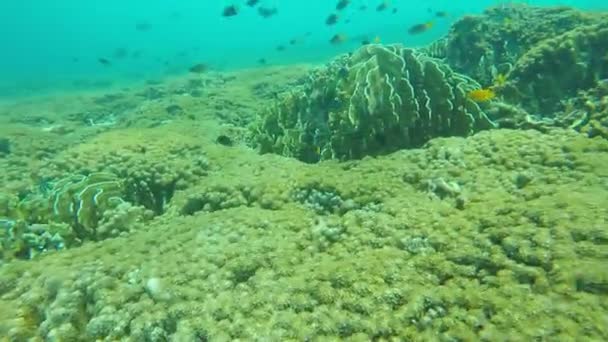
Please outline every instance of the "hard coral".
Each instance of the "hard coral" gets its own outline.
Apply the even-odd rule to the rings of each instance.
[[[420,146],[435,136],[464,136],[495,126],[478,105],[467,97],[467,92],[480,86],[474,80],[454,72],[444,63],[419,51],[399,46],[366,45],[350,56],[342,56],[325,68],[311,73],[309,83],[285,95],[263,113],[253,129],[254,144],[263,152],[273,152],[297,158],[306,162],[314,162],[325,159],[353,159],[390,152],[403,148]]]

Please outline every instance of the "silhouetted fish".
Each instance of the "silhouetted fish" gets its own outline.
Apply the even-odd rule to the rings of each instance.
[[[199,63],[189,68],[189,71],[193,73],[198,73],[198,74],[206,72],[208,70],[208,66],[207,65],[203,63]]]
[[[231,5],[227,6],[223,9],[222,16],[226,17],[230,17],[235,16],[238,14],[238,8],[234,5]]]
[[[346,41],[347,39],[346,35],[342,34],[336,34],[330,39],[330,43],[334,45],[340,44]]]
[[[325,23],[327,24],[325,25],[331,26],[337,23],[338,19],[338,15],[336,14],[330,14],[326,19]]]
[[[111,65],[110,61],[104,58],[98,58],[98,62],[103,65],[105,66],[109,66]]]
[[[350,0],[339,0],[336,6],[336,10],[340,11],[347,7],[350,3]]]
[[[277,9],[273,7],[274,8],[263,7],[259,7],[258,10],[258,14],[263,17],[266,18],[272,17],[278,13],[278,11]]]
[[[434,23],[432,22],[426,22],[428,23],[417,24],[412,26],[408,29],[408,33],[413,35],[414,34],[418,34],[423,33],[427,31],[433,27]]]

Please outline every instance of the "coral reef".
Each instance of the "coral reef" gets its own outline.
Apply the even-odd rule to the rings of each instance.
[[[110,132],[102,137],[93,140],[88,143],[66,151],[50,162],[46,168],[36,177],[43,178],[51,178],[58,174],[70,173],[83,174],[90,172],[100,172],[111,173],[121,180],[124,200],[152,211],[157,215],[161,214],[177,189],[181,189],[208,173],[209,165],[199,142],[183,140],[175,128],[162,136],[143,136],[140,129]]]
[[[290,80],[275,85],[274,69],[183,79],[171,83],[149,82],[144,88],[94,96],[92,113],[58,96],[48,102],[0,109],[0,136],[10,140],[10,152],[0,155],[0,341],[402,341],[608,341],[608,283],[607,252],[608,88],[600,55],[589,56],[590,49],[604,52],[604,23],[596,23],[596,16],[566,10],[507,7],[487,11],[503,26],[473,26],[479,42],[496,33],[479,31],[493,28],[521,33],[521,46],[512,35],[503,54],[496,39],[481,45],[499,54],[471,51],[473,59],[483,55],[490,65],[465,64],[486,88],[503,64],[510,72],[506,83],[494,88],[499,98],[477,105],[466,98],[467,90],[480,87],[476,81],[451,70],[443,58],[449,61],[449,38],[415,51],[398,46],[369,45],[311,72],[306,79],[290,67],[276,79]],[[255,95],[274,101],[252,128],[255,144],[266,154],[262,155],[242,144],[246,125],[266,103],[256,102]],[[554,94],[541,88],[545,80],[530,78],[533,71],[555,72],[552,56],[568,56],[563,75],[551,75]],[[554,97],[555,107],[548,101],[535,101],[534,96]],[[580,70],[581,80],[572,80],[572,70]],[[535,21],[522,8],[546,19]],[[275,94],[293,86],[293,90],[276,98]],[[91,104],[90,94],[80,100]],[[55,108],[64,114],[49,115]]]
[[[568,110],[565,112],[573,112],[579,110],[586,112],[586,120],[577,129],[591,137],[600,136],[608,140],[608,82],[605,80],[600,82],[597,87],[585,92],[581,92],[578,96],[565,106]]]
[[[30,259],[43,252],[78,246],[84,241],[96,241],[117,236],[124,232],[134,231],[140,228],[142,223],[150,219],[154,215],[151,211],[124,201],[125,191],[122,183],[115,175],[107,173],[94,173],[87,175],[74,175],[49,183],[53,186],[49,190],[29,194],[26,198],[18,202],[13,199],[3,197],[1,204],[4,208],[0,213],[0,244],[2,248],[1,262],[9,261],[15,258]]]
[[[338,340],[408,339],[441,340],[490,340],[506,338],[517,340],[606,340],[605,318],[608,275],[604,247],[608,237],[606,233],[605,181],[602,172],[608,164],[608,141],[564,130],[549,131],[491,130],[466,138],[435,138],[422,149],[406,150],[384,156],[343,163],[304,164],[295,160],[243,150],[239,159],[232,158],[232,149],[221,147],[231,157],[221,160],[222,173],[212,173],[192,188],[206,189],[207,182],[225,197],[217,202],[235,204],[187,216],[170,210],[135,233],[46,255],[31,262],[13,262],[2,266],[0,285],[0,335],[10,339],[99,340]],[[240,200],[246,187],[250,197],[260,202],[262,189],[275,189],[266,201],[284,203],[272,210]],[[467,196],[464,208],[454,207],[455,196]],[[363,204],[382,199],[382,205],[368,208]],[[181,201],[181,191],[171,205]]]
[[[76,236],[80,239],[94,238],[97,226],[104,212],[115,207],[124,202],[124,185],[114,174],[106,173],[92,173],[87,175],[76,174],[59,180],[50,182],[51,188],[47,190],[32,194],[20,202],[19,209],[21,216],[28,222],[36,223],[52,221],[66,223],[73,227]]]
[[[351,56],[343,56],[334,61],[326,68],[312,72],[308,83],[284,95],[265,112],[253,128],[253,142],[263,153],[272,152],[296,158],[306,162],[315,162],[326,159],[353,159],[390,152],[403,148],[420,146],[431,138],[441,136],[467,136],[474,132],[495,126],[479,106],[467,97],[467,91],[480,87],[477,83],[465,76],[455,73],[441,61],[427,56],[415,50],[404,48],[398,45],[388,46],[371,44],[360,48]]]
[[[604,23],[580,26],[560,35],[542,41],[528,50],[517,60],[511,73],[510,92],[515,93],[510,101],[517,101],[530,112],[542,117],[553,117],[555,112],[564,109],[564,102],[576,96],[580,90],[587,90],[596,86],[599,82],[608,78],[608,18]]]
[[[488,9],[481,15],[473,16],[466,16],[452,25],[444,49],[433,49],[439,57],[445,57],[447,62],[455,71],[463,73],[475,79],[485,86],[491,85],[497,73],[508,74],[520,57],[537,44],[547,39],[554,39],[555,37],[582,26],[600,23],[608,18],[605,14],[594,14],[566,7],[534,7],[523,5],[512,5],[508,6],[499,6]]]

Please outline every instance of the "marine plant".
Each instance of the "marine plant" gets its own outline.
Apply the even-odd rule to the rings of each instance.
[[[262,153],[273,152],[310,162],[328,159],[354,159],[366,156],[392,152],[398,149],[420,146],[433,137],[444,136],[467,136],[476,131],[496,126],[478,105],[466,96],[469,91],[480,87],[478,83],[470,78],[452,71],[448,65],[417,50],[395,45],[381,45],[373,44],[362,47],[349,56],[341,56],[324,68],[313,71],[305,84],[284,94],[263,113],[252,127],[254,143]]]

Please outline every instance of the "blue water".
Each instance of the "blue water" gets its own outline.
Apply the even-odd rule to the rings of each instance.
[[[297,1],[261,0],[261,6],[276,7],[279,14],[270,18],[261,18],[254,9],[245,7],[244,1],[214,0],[129,0],[88,1],[84,0],[30,0],[26,1],[1,1],[0,6],[0,42],[2,49],[0,56],[0,97],[23,93],[28,94],[73,86],[81,87],[99,82],[119,82],[129,80],[142,80],[187,72],[187,68],[195,63],[207,63],[212,69],[223,70],[256,66],[262,57],[270,64],[307,63],[324,61],[339,53],[351,50],[360,45],[362,35],[372,39],[377,36],[385,43],[399,42],[412,46],[428,43],[446,33],[450,24],[461,15],[479,13],[486,7],[510,2],[489,0],[473,1],[456,0],[427,1],[393,0],[390,5],[398,9],[397,13],[374,11],[380,0],[353,0],[336,26],[328,27],[323,21],[334,9],[336,1],[318,0]],[[608,9],[607,1],[527,1],[536,5],[569,5],[587,9]],[[434,20],[436,26],[430,31],[420,36],[408,36],[406,30],[410,25]],[[228,4],[237,4],[241,10],[238,16],[226,18],[221,15],[222,9]],[[342,33],[351,39],[338,46],[329,44],[328,40],[336,33]],[[431,11],[447,11],[451,16],[444,19],[435,19]],[[98,62],[99,58],[109,59],[111,66],[105,66]],[[357,10],[363,3],[369,7],[367,11]],[[118,58],[119,49],[126,53],[126,57]],[[279,44],[287,48],[283,51],[276,50]],[[288,44],[291,39],[298,41],[295,45]],[[343,23],[348,18],[351,23]]]

